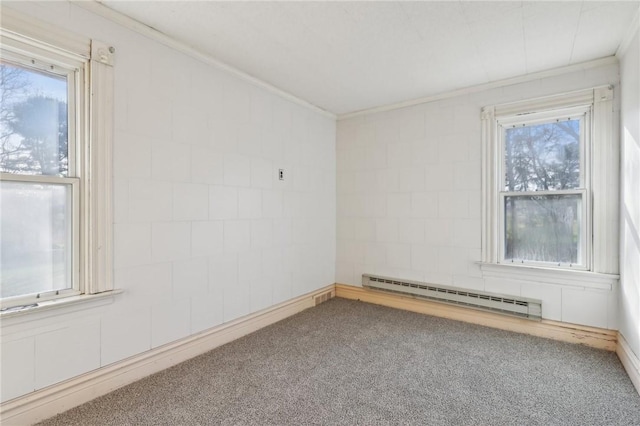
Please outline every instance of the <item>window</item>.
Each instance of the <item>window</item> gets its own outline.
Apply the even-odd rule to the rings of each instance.
[[[0,197],[3,208],[0,224],[2,236],[0,258],[2,280],[1,299],[11,299],[28,295],[40,295],[41,299],[53,295],[79,293],[78,273],[79,269],[79,196],[80,175],[76,153],[76,96],[85,66],[80,62],[56,64],[13,52],[3,50],[0,65],[1,86],[3,99],[0,126],[0,170],[2,174]]]
[[[590,192],[585,153],[589,151],[590,139],[588,135],[590,108],[580,108],[569,110],[559,110],[523,116],[518,115],[498,119],[498,142],[501,155],[498,174],[502,180],[499,194],[500,200],[500,262],[537,263],[543,265],[584,269],[587,264],[589,210],[587,206]]]
[[[589,271],[613,274],[617,272],[617,242],[611,237],[617,233],[611,226],[617,222],[617,142],[614,134],[612,101],[614,92],[610,86],[572,93],[564,95],[484,108],[483,113],[483,258],[484,264],[519,266],[557,270]]]
[[[0,236],[0,298],[3,310],[65,297],[111,290],[110,255],[110,138],[111,112],[108,107],[112,102],[111,66],[113,49],[40,25],[27,25],[18,17],[9,12],[3,16],[0,56],[0,88],[2,95],[0,122]],[[46,35],[47,43],[36,41],[41,36]],[[60,45],[51,46],[51,40],[58,41]]]

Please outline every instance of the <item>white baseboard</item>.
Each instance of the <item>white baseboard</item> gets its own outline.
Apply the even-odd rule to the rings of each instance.
[[[221,325],[192,336],[168,344],[76,377],[3,403],[0,407],[0,417],[2,425],[29,425],[48,418],[82,404],[138,380],[199,355],[314,306],[326,298],[315,298],[330,292],[332,298],[335,293],[335,285],[331,285],[258,312]]]
[[[632,350],[623,335],[619,333],[618,336],[618,340],[616,352],[638,393],[640,394],[640,359]]]

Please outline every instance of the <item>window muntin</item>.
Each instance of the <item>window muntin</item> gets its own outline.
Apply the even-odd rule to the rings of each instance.
[[[83,120],[82,112],[84,75],[87,62],[70,58],[64,53],[44,52],[34,46],[32,56],[24,44],[6,43],[1,51],[0,71],[3,100],[0,121],[0,171],[1,175],[0,196],[2,207],[0,222],[2,237],[0,260],[0,295],[2,307],[19,305],[82,293],[85,284],[80,280],[80,156],[81,150],[75,145],[80,137],[80,124]]]
[[[589,175],[586,161],[589,143],[590,107],[579,107],[568,109],[505,117],[498,120],[499,166],[499,236],[498,245],[500,263],[538,264],[542,266],[578,269],[588,269],[589,223]]]

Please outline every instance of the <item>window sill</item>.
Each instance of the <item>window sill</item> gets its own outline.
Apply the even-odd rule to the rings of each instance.
[[[617,285],[620,275],[599,273],[587,271],[557,269],[522,265],[509,265],[478,262],[482,271],[483,277],[507,279],[540,283],[606,290],[610,291]]]
[[[0,312],[0,319],[3,327],[36,320],[44,319],[53,316],[63,314],[67,314],[83,310],[94,308],[112,303],[115,295],[123,293],[123,290],[118,289],[96,294],[72,296],[41,302],[35,307],[28,308],[10,311]]]

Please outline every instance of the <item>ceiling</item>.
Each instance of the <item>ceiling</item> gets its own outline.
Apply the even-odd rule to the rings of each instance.
[[[466,87],[614,55],[640,6],[640,1],[500,2],[464,1],[426,2],[290,2],[134,1],[104,0],[104,5],[131,17],[242,71],[335,114],[342,114],[428,96]]]

